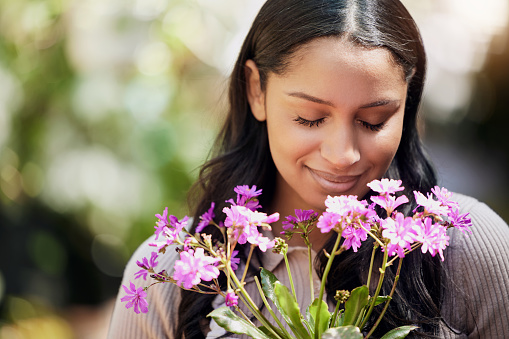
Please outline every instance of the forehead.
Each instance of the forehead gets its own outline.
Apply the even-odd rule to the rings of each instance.
[[[323,37],[314,39],[298,47],[289,57],[282,75],[298,71],[299,67],[309,67],[312,62],[327,62],[332,68],[334,64],[343,63],[348,63],[351,68],[363,73],[367,72],[376,75],[380,70],[391,71],[395,76],[399,76],[404,81],[405,77],[403,66],[396,62],[394,56],[387,48],[381,47],[369,47],[350,41],[348,37],[344,36],[340,37],[330,36],[332,37]]]

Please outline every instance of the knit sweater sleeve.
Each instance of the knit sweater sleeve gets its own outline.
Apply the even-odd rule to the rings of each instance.
[[[486,205],[472,198],[460,195],[455,195],[455,200],[459,202],[463,212],[469,212],[472,220],[472,234],[467,237],[457,230],[450,230],[450,246],[445,252],[445,265],[447,278],[445,284],[444,301],[442,311],[444,318],[450,327],[443,336],[447,338],[509,338],[509,227],[499,216]]]
[[[153,285],[147,292],[147,300],[149,304],[149,313],[144,313],[136,314],[132,308],[126,310],[126,303],[119,300],[126,294],[121,286],[117,296],[109,328],[108,339],[134,339],[143,338],[147,339],[164,338],[173,338],[173,331],[177,321],[177,312],[180,301],[180,290],[176,285],[169,283]],[[125,269],[122,284],[128,286],[130,281],[134,282],[137,288],[147,286],[154,281],[148,277],[146,282],[143,278],[134,279],[134,274],[141,269],[136,265],[136,261],[146,257],[150,259],[151,253],[155,251],[155,247],[147,245],[155,240],[153,235],[143,243],[135,252],[129,261]],[[177,260],[178,255],[170,245],[165,255],[160,255],[158,259],[158,267],[166,268],[173,267],[173,263]]]

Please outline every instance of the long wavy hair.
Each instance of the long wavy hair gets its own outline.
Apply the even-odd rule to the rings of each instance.
[[[245,62],[251,58],[259,68],[262,90],[266,85],[269,74],[284,74],[295,51],[300,47],[314,39],[322,37],[345,37],[353,44],[370,48],[384,48],[391,52],[393,59],[403,70],[408,86],[401,143],[385,177],[402,180],[406,189],[405,194],[413,197],[412,190],[427,192],[437,183],[435,173],[424,151],[417,129],[417,117],[424,85],[426,66],[426,55],[417,26],[404,6],[397,0],[268,0],[259,11],[243,44],[231,75],[228,94],[229,106],[224,124],[218,135],[209,161],[203,165],[198,179],[190,192],[189,202],[197,222],[201,214],[209,208],[211,202],[216,202],[215,215],[220,216],[226,200],[232,197],[233,188],[238,185],[256,185],[264,190],[261,200],[261,206],[269,206],[274,195],[276,170],[270,154],[266,124],[255,119],[248,103],[246,92]],[[441,295],[441,270],[440,261],[415,251],[406,258],[394,300],[375,335],[404,324],[419,324],[420,328],[416,335],[432,336],[438,333]],[[372,246],[365,243],[358,252],[346,251],[335,260],[326,287],[328,296],[332,297],[338,289],[352,289],[364,283],[367,273]],[[200,325],[212,308],[211,304],[214,297],[191,292],[182,291],[182,300],[179,306],[179,318],[175,333],[176,338],[204,338]],[[394,275],[394,271],[388,270],[382,292],[388,294]],[[318,274],[323,272],[326,262],[325,256],[318,254],[315,264]],[[334,239],[330,239],[324,248],[330,252]],[[209,227],[213,237],[219,238],[220,234]],[[413,206],[408,206],[406,212],[412,211]]]

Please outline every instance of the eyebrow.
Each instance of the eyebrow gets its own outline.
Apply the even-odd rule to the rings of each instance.
[[[316,103],[326,105],[331,107],[335,107],[335,106],[332,102],[318,98],[308,94],[301,92],[288,92],[287,95],[293,97],[299,98],[302,99]],[[400,100],[380,100],[361,106],[360,109],[362,109],[382,106],[395,105],[400,103]]]

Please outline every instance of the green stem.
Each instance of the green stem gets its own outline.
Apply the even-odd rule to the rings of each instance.
[[[375,255],[377,248],[374,244],[373,247],[373,249],[370,261],[369,271],[367,281],[367,285],[369,291],[371,277],[372,273],[373,266],[374,260]]]
[[[257,246],[255,245],[251,245],[250,250],[246,263],[243,274],[241,281],[241,284],[243,284],[248,271],[249,265],[254,249]]]
[[[284,255],[284,260],[286,265],[287,271],[289,278],[290,283],[292,292],[295,299],[296,301],[297,299],[297,298],[293,281],[289,264],[288,259],[286,253]]]
[[[371,302],[369,309],[364,319],[359,327],[362,330],[369,318],[376,302],[376,300],[379,295],[383,282],[387,266],[388,252],[386,247],[385,249],[382,266],[380,272],[381,270],[381,272],[376,290]],[[363,318],[359,318],[359,320]]]
[[[394,282],[391,291],[389,295],[389,299],[384,306],[384,308],[373,326],[370,331],[366,336],[364,339],[368,339],[373,333],[378,325],[381,321],[385,313],[388,308],[389,303],[392,298],[393,294],[394,294],[397,283],[398,282],[402,264],[402,259],[400,258]]]
[[[311,244],[309,244],[308,247],[308,264],[309,274],[310,292],[311,298],[311,302],[312,304],[315,298],[314,295],[314,285],[312,272],[313,272],[312,258],[311,254],[312,254]]]
[[[337,249],[338,249],[341,238],[341,234],[337,234],[337,238],[332,251],[328,259],[328,260],[322,279],[319,296],[319,300],[322,300],[323,298],[325,287],[326,280],[332,264],[334,258],[336,254]],[[316,339],[320,338],[321,334],[320,332],[319,334],[319,329],[320,311],[322,303],[318,301],[318,305],[315,323],[315,336],[314,334],[315,339]]]
[[[335,327],[340,306],[340,302],[337,302],[336,305],[334,313],[331,319],[330,327]]]

